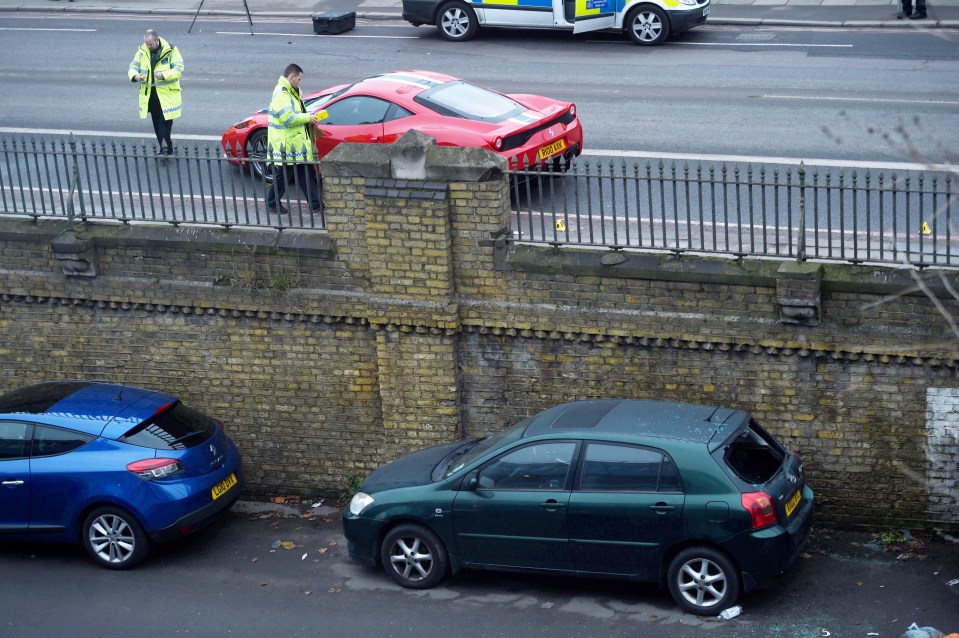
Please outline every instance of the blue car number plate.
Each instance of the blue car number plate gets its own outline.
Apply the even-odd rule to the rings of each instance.
[[[228,491],[232,487],[237,484],[237,480],[235,474],[231,473],[229,476],[217,484],[212,489],[212,496],[213,500],[217,499]]]

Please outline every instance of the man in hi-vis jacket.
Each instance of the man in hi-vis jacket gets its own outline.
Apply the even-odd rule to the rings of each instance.
[[[182,102],[180,82],[184,68],[183,58],[177,48],[161,38],[155,29],[146,29],[144,36],[144,44],[138,48],[129,67],[128,75],[131,81],[140,84],[139,95],[139,114],[141,119],[145,119],[148,112],[152,117],[153,125],[160,149],[159,155],[173,155],[172,130],[173,120],[182,115]]]

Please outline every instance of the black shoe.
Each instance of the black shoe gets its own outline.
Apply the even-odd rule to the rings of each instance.
[[[275,206],[268,206],[269,212],[276,214],[288,214],[289,210],[283,204],[279,204]]]
[[[311,207],[311,213],[318,214],[316,213],[321,213],[323,210],[323,206],[322,205],[315,207]]]
[[[908,18],[911,20],[927,19],[927,17],[926,13],[914,13]]]
[[[911,13],[911,11],[902,11],[898,13],[897,12],[896,18],[901,20],[902,19],[906,19],[910,17]]]

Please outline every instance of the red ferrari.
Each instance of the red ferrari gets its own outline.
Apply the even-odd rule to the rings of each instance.
[[[512,166],[541,165],[549,161],[560,167],[582,152],[583,134],[574,104],[535,95],[505,95],[447,75],[423,71],[403,71],[371,77],[351,85],[341,85],[304,95],[304,102],[311,113],[325,108],[329,116],[316,126],[323,133],[315,138],[319,159],[343,142],[393,143],[409,130],[415,129],[436,139],[439,145],[486,148],[512,160]],[[234,164],[248,167],[259,176],[269,178],[269,168],[264,161],[267,145],[268,112],[264,109],[230,127],[221,137],[224,151]]]

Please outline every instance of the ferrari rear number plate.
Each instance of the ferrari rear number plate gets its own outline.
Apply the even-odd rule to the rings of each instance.
[[[237,484],[237,480],[235,474],[231,473],[227,478],[220,482],[212,488],[212,498],[215,500],[227,492],[232,487]]]
[[[544,160],[557,153],[562,152],[566,147],[565,139],[560,139],[552,143],[539,149],[538,154],[540,159]]]
[[[801,499],[802,490],[800,490],[785,504],[785,512],[788,518],[791,514],[799,503]]]

